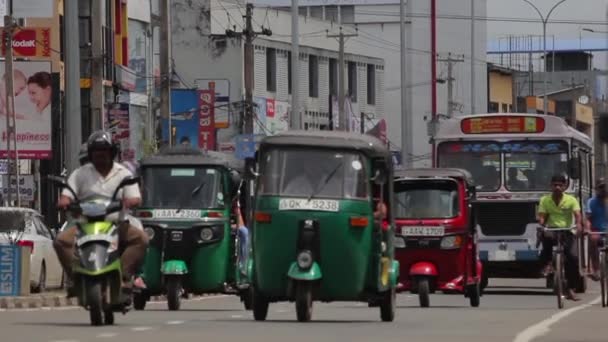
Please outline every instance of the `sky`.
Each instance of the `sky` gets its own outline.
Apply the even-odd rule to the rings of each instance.
[[[549,23],[547,27],[548,35],[555,35],[556,39],[579,39],[583,26],[598,30],[608,31],[608,25],[592,25],[587,23],[594,21],[602,21],[606,24],[606,11],[608,4],[608,0],[566,0],[553,11],[549,20],[570,20],[582,23],[568,24]],[[529,5],[522,0],[487,0],[487,17],[499,17],[540,19],[538,13]],[[531,34],[537,34],[542,35],[542,23],[520,23],[488,21],[488,39],[492,40],[510,34],[524,35]],[[553,5],[559,2],[559,0],[529,0],[538,7],[542,14],[546,15]],[[592,37],[597,34],[582,32],[583,39]]]

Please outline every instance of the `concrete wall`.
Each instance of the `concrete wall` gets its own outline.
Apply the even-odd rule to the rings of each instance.
[[[494,102],[498,104],[499,112],[509,112],[503,110],[503,105],[507,105],[509,108],[513,108],[513,79],[511,75],[507,75],[496,71],[489,72],[490,96],[489,102]]]

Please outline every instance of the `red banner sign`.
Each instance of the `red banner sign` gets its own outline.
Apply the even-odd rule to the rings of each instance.
[[[273,99],[267,99],[266,108],[266,116],[269,118],[274,118],[275,116],[275,100]]]
[[[210,89],[202,90],[198,91],[199,97],[199,109],[200,113],[199,124],[199,148],[206,150],[215,150],[215,127],[214,118],[215,88],[211,87]]]
[[[24,28],[15,30],[13,37],[13,53],[15,57],[51,57],[51,43],[50,28]],[[0,28],[2,40],[7,39],[5,31]],[[2,44],[2,56],[5,56],[6,52],[6,47]]]
[[[466,134],[492,134],[505,133],[509,134],[526,133],[540,133],[544,131],[545,127],[545,119],[538,117],[515,116],[509,115],[503,116],[490,116],[482,118],[467,118],[462,120],[461,125],[462,132]]]

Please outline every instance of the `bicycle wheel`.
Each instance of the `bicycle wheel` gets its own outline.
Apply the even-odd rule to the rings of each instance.
[[[564,276],[563,267],[564,269],[562,254],[559,252],[554,254],[553,258],[554,262],[554,290],[557,297],[558,309],[562,309],[564,305],[564,300],[563,296],[564,292]]]
[[[602,250],[599,255],[600,267],[600,277],[601,293],[601,297],[602,307],[606,307],[608,305],[607,298],[607,288],[608,286],[607,271],[606,267],[608,266],[606,258],[607,256],[604,250]]]

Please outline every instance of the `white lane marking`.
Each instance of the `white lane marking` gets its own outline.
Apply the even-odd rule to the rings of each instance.
[[[239,318],[243,318],[243,316],[241,315],[232,315],[231,318],[235,318],[233,319]]]
[[[284,313],[288,312],[288,310],[280,309],[275,311],[278,313]]]
[[[79,342],[79,340],[52,340],[54,341],[49,341],[52,342]]]
[[[145,331],[152,330],[152,327],[135,327],[130,330],[137,332],[141,332]]]
[[[0,313],[9,312],[26,312],[49,311],[64,311],[80,309],[80,306],[65,306],[63,307],[52,307],[30,308],[22,308],[8,309],[0,308]],[[184,300],[184,302],[190,301],[194,302],[212,299],[216,299],[230,297],[232,297],[228,295],[216,295],[212,296],[206,296],[193,298]],[[150,304],[157,304],[164,303],[167,301],[165,300],[161,301],[151,301]]]
[[[165,323],[168,325],[178,325],[186,323],[183,321],[178,320],[176,321],[169,321]]]
[[[527,328],[518,334],[512,342],[529,342],[538,337],[540,337],[550,332],[550,327],[554,324],[563,319],[573,314],[578,311],[588,308],[601,302],[601,297],[599,297],[585,304],[582,304],[560,312],[555,314],[547,319],[540,322]]]
[[[97,338],[112,338],[117,336],[117,333],[113,333],[109,332],[111,333],[102,333],[97,335]]]

